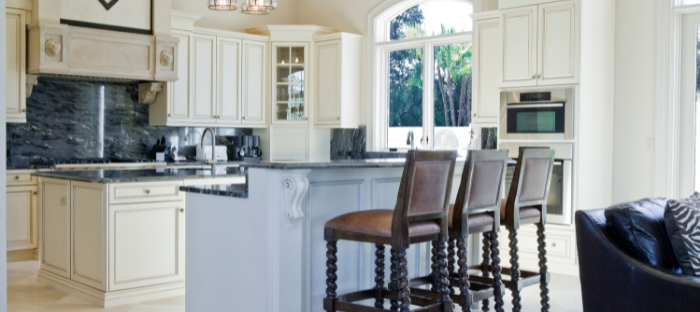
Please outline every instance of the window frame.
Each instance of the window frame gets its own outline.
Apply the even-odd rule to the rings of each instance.
[[[389,52],[400,50],[422,48],[424,57],[422,61],[423,73],[423,137],[415,138],[416,146],[425,149],[434,149],[434,105],[433,101],[434,91],[434,48],[441,45],[472,43],[473,31],[442,35],[390,41],[387,37],[387,26],[391,20],[404,11],[418,4],[429,2],[431,0],[415,0],[402,3],[386,10],[374,20],[374,33],[375,39],[372,43],[373,65],[372,74],[374,78],[371,83],[373,111],[372,135],[372,151],[389,151],[388,140],[388,89],[389,83],[388,78]],[[474,2],[461,0],[453,0],[471,4],[474,8]],[[409,150],[408,146],[397,150],[404,151]]]

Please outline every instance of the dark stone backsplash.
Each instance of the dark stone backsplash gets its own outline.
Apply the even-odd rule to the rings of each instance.
[[[149,127],[149,106],[138,103],[138,86],[134,84],[87,82],[40,78],[39,84],[34,87],[31,97],[27,99],[27,123],[17,124],[7,123],[7,154],[8,164],[16,165],[51,162],[58,160],[113,159],[152,159],[150,151],[159,138],[166,137],[167,146],[176,146],[179,150],[178,155],[193,159],[196,145],[200,144],[201,134],[204,128],[188,127]],[[253,130],[232,128],[216,128],[217,136],[232,135],[251,135]],[[211,140],[208,135],[204,144],[210,144]]]
[[[364,159],[366,151],[366,127],[362,126],[356,129],[332,129],[331,146],[331,160],[354,159]]]

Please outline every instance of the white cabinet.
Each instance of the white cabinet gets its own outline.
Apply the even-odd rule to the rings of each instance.
[[[192,117],[193,121],[204,124],[215,123],[216,81],[216,37],[202,34],[195,34],[193,37],[193,53],[191,57],[193,64],[193,106]]]
[[[6,121],[13,123],[26,123],[26,18],[26,14],[24,10],[20,10],[7,8],[6,11],[6,107]]]
[[[88,297],[91,302],[103,306],[129,303],[168,292],[177,295],[184,289],[185,251],[185,207],[184,194],[179,191],[182,181],[103,184],[51,179],[42,179],[43,236],[41,269],[39,273],[39,281],[45,281],[62,290],[98,293],[97,297]]]
[[[315,105],[316,109],[314,122],[316,126],[334,128],[358,128],[360,78],[361,50],[361,36],[343,33],[337,33],[316,38],[315,47]]]
[[[37,203],[38,199],[37,194],[37,187],[35,186],[11,186],[7,188],[6,199],[6,212],[7,246],[8,251],[31,249],[37,248]]]
[[[242,123],[247,126],[260,126],[264,127],[266,124],[266,108],[267,104],[265,92],[266,88],[267,57],[267,43],[258,41],[243,40],[243,63],[242,88],[243,92],[242,105]]]
[[[472,80],[473,88],[472,123],[479,124],[488,124],[496,127],[498,122],[498,118],[500,102],[499,94],[499,77],[498,72],[499,62],[498,53],[500,46],[498,39],[499,25],[498,14],[489,14],[487,15],[474,15],[474,22],[472,64],[473,82]]]
[[[253,128],[266,126],[266,73],[267,37],[202,28],[196,28],[192,30],[173,30],[173,36],[180,39],[178,63],[180,70],[178,80],[167,84],[150,107],[150,125],[155,126],[239,127]]]
[[[500,87],[517,87],[553,85],[578,83],[579,52],[579,1],[559,1],[551,3],[509,9],[500,11],[501,69],[501,80]]]

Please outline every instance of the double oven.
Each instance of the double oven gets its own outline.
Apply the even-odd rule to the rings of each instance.
[[[559,89],[526,91],[518,92],[510,91],[501,93],[501,117],[499,131],[499,148],[509,150],[509,157],[517,159],[520,148],[527,147],[548,147],[556,151],[551,184],[547,202],[547,222],[562,225],[571,225],[573,221],[573,183],[574,145],[574,88],[560,88]],[[505,192],[509,190],[515,167],[515,163],[511,163],[508,168],[506,179]]]

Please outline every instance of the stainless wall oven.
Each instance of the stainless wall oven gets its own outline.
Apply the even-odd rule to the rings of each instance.
[[[573,166],[573,144],[516,144],[502,143],[499,148],[509,150],[509,157],[517,159],[520,147],[534,146],[551,148],[555,150],[555,159],[547,205],[547,222],[555,224],[568,225],[572,224],[573,206],[573,200],[572,196],[573,184],[572,174]],[[515,163],[508,165],[504,191],[504,198],[506,198],[509,190],[515,168]]]
[[[574,88],[562,88],[532,91],[509,91],[501,93],[500,140],[573,140]]]

